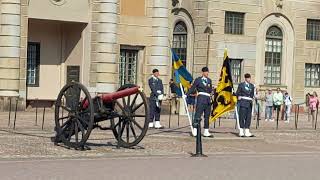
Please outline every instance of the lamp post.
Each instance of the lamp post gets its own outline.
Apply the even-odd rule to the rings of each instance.
[[[206,63],[206,67],[208,67],[209,63],[209,56],[210,42],[210,37],[212,33],[213,35],[213,29],[212,31],[211,24],[212,26],[213,22],[208,22],[208,25],[205,30],[204,33],[206,33],[208,37],[207,38],[207,56]]]

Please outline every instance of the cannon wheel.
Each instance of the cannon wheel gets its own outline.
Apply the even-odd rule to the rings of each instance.
[[[94,120],[94,109],[93,102],[89,93],[85,86],[79,83],[72,82],[63,87],[60,92],[58,96],[57,100],[55,104],[55,130],[56,132],[55,143],[61,142],[69,147],[79,148],[83,149],[87,140],[88,139],[93,128]],[[83,109],[83,104],[86,100],[88,103],[87,107]]]
[[[147,104],[147,100],[145,95],[140,89],[137,93],[130,96],[124,97],[115,101],[114,109],[118,112],[119,117],[111,119],[111,126],[115,137],[118,141],[118,144],[122,147],[129,148],[137,145],[144,137],[148,129],[149,113],[149,108]],[[136,87],[136,85],[128,84],[119,88],[118,91],[122,90],[127,88]]]

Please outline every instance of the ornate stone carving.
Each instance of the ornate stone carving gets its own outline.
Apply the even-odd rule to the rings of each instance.
[[[66,3],[66,0],[50,0],[51,3],[55,5],[60,6]]]
[[[281,8],[282,10],[283,6],[283,1],[285,0],[276,0],[275,5],[276,3],[277,8]]]

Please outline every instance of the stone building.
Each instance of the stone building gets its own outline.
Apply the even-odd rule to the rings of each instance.
[[[171,78],[171,47],[180,56],[188,69],[194,76],[198,75],[202,67],[208,64],[211,71],[210,75],[216,83],[221,67],[224,49],[228,48],[235,83],[241,82],[244,72],[252,73],[255,84],[263,89],[280,87],[287,90],[297,102],[303,101],[306,93],[315,90],[319,91],[320,83],[320,15],[320,1],[311,0],[130,0],[0,0],[0,96],[20,96],[20,107],[24,108],[27,101],[37,99],[53,101],[64,84],[72,80],[79,81],[87,86],[92,93],[114,91],[123,83],[135,83],[147,89],[147,80],[150,76],[153,68],[159,68],[163,80],[166,86]]]

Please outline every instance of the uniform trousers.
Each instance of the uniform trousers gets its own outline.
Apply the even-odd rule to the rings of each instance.
[[[251,122],[252,112],[252,105],[248,107],[244,106],[241,106],[240,104],[239,116],[239,120],[240,128],[246,129],[250,129]]]
[[[161,101],[159,101],[159,108],[157,105],[157,101],[155,100],[151,100],[149,101],[150,117],[150,121],[148,122],[153,122],[154,120],[156,121],[160,121],[161,105]]]
[[[211,111],[211,104],[209,103],[197,103],[195,115],[195,121],[196,121],[201,118],[202,114],[204,114],[204,127],[205,129],[209,129],[209,119]],[[199,122],[193,122],[196,123],[201,123]]]

